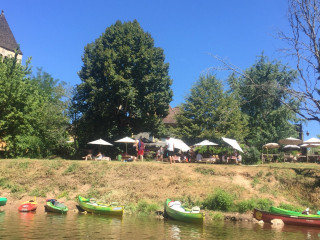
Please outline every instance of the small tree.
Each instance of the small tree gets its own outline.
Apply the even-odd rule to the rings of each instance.
[[[240,110],[240,103],[234,98],[232,94],[228,94],[223,91],[222,83],[214,76],[209,75],[207,76],[201,76],[198,82],[192,87],[190,95],[186,97],[186,103],[182,104],[180,113],[177,117],[177,127],[172,130],[177,136],[186,139],[189,143],[193,143],[197,140],[210,139],[219,139],[222,137],[230,137],[235,138],[241,142],[248,133],[247,122],[246,115],[243,115]]]

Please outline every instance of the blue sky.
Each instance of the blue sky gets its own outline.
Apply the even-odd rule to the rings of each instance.
[[[248,68],[254,64],[256,59],[262,52],[271,59],[280,60],[284,63],[290,62],[277,51],[284,43],[274,37],[278,29],[289,30],[286,16],[287,10],[287,0],[247,0],[243,1],[233,0],[218,1],[214,0],[189,0],[179,1],[159,0],[155,1],[149,0],[136,1],[122,0],[115,1],[103,0],[58,0],[54,1],[32,0],[11,0],[1,2],[1,7],[12,31],[24,54],[23,59],[32,58],[32,64],[33,68],[41,67],[55,78],[66,82],[71,86],[81,83],[77,73],[82,67],[81,57],[86,44],[91,43],[103,33],[105,29],[119,20],[124,21],[130,21],[137,19],[143,29],[151,34],[155,41],[155,45],[164,49],[166,60],[170,65],[169,75],[173,80],[172,87],[174,94],[171,106],[175,107],[184,101],[186,95],[202,73],[219,64],[211,55],[217,55],[226,59],[233,64],[243,69]],[[314,137],[320,132],[319,123],[310,123],[303,129],[310,132],[310,137]],[[229,73],[223,72],[215,72],[218,78],[225,80]]]

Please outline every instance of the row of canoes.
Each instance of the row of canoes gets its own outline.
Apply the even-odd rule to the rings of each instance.
[[[167,216],[173,219],[181,221],[198,223],[202,223],[204,219],[205,215],[202,211],[201,213],[199,207],[194,207],[190,209],[183,207],[179,201],[172,201],[171,199],[167,199],[164,205],[164,211]],[[92,213],[106,215],[113,215],[122,216],[124,211],[124,207],[116,203],[112,203],[110,204],[99,202],[94,199],[88,199],[78,195],[78,204],[77,208],[81,211],[86,211]],[[46,211],[51,212],[61,213],[65,213],[69,210],[64,204],[54,199],[47,199],[45,207]],[[31,200],[21,204],[17,209],[22,212],[36,211],[38,204],[35,200]],[[0,198],[0,206],[4,206],[8,200],[5,198]]]
[[[281,219],[285,224],[294,225],[307,226],[320,227],[320,215],[314,214],[306,215],[300,212],[291,211],[280,208],[271,207],[269,211],[265,211],[257,209],[254,209],[253,216],[258,220],[271,223],[272,220],[277,219]],[[166,199],[164,206],[164,211],[165,215],[173,219],[186,222],[202,223],[205,217],[205,213],[201,212],[199,207],[187,208],[183,207],[179,201],[173,201],[170,199]],[[97,214],[122,216],[124,211],[124,207],[116,203],[112,203],[110,204],[99,202],[93,199],[89,199],[79,196],[78,197],[78,209],[84,211]],[[60,213],[65,213],[69,210],[64,204],[54,199],[47,199],[45,207],[46,211]],[[36,201],[31,200],[21,204],[18,209],[19,211],[24,212],[35,211],[38,205]],[[7,198],[0,198],[0,206],[4,206],[7,202]]]
[[[279,219],[283,221],[284,224],[293,225],[305,226],[316,227],[320,227],[320,215],[316,214],[311,214],[307,215],[300,212],[291,211],[287,210],[281,208],[271,207],[269,211],[265,211],[257,209],[254,209],[253,216],[255,218],[258,220],[262,220],[265,222],[271,223],[271,221],[275,219]]]

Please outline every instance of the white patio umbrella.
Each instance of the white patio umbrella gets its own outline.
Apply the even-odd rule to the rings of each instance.
[[[280,148],[280,145],[277,143],[268,143],[262,146],[262,147],[266,149],[267,149],[267,157],[269,157],[268,153],[268,149],[271,149]]]
[[[112,145],[112,144],[100,138],[100,139],[94,141],[88,142],[88,144],[103,145]]]
[[[309,143],[305,143],[299,146],[302,148],[312,148],[319,147],[320,145],[320,144],[318,144],[314,143],[314,144]],[[308,151],[306,151],[306,155],[307,161],[308,163]],[[311,140],[313,141],[317,142],[316,141],[316,140]],[[315,139],[314,137],[313,139]],[[308,139],[310,140],[312,139]]]
[[[181,151],[186,152],[190,150],[190,147],[183,142],[183,141],[179,139],[171,138],[174,144],[174,148],[180,149]]]
[[[125,138],[120,139],[114,142],[121,143],[125,143],[126,145],[126,156],[127,154],[127,143],[134,143],[137,141],[133,139],[128,137],[123,137]]]
[[[268,143],[264,145],[263,144],[263,148],[270,149],[278,148],[281,146],[277,143]]]
[[[224,141],[234,148],[235,149],[243,153],[243,151],[240,146],[237,142],[237,141],[233,139],[225,138],[222,137],[223,141]]]
[[[279,140],[279,143],[285,145],[298,145],[303,143],[303,141],[299,139],[295,138],[288,137],[290,138],[287,138]]]
[[[309,139],[303,142],[306,144],[320,144],[320,139],[316,138],[311,138]]]
[[[282,148],[284,149],[300,149],[300,146],[296,145],[287,145]]]
[[[207,140],[203,140],[202,142],[195,144],[195,146],[210,146],[219,145],[217,144]]]

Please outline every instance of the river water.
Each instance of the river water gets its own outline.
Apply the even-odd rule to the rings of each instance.
[[[282,228],[272,228],[270,224],[265,224],[262,226],[249,222],[239,222],[219,221],[207,222],[202,225],[184,223],[172,220],[160,220],[154,217],[146,216],[139,216],[135,217],[126,215],[121,218],[71,212],[64,215],[49,213],[21,213],[17,211],[5,211],[0,213],[0,239],[234,239],[239,240],[244,239],[248,240],[252,239],[256,240],[273,239],[288,239],[292,240],[299,239],[320,239],[320,229],[314,228],[305,228],[294,226],[285,226]]]

